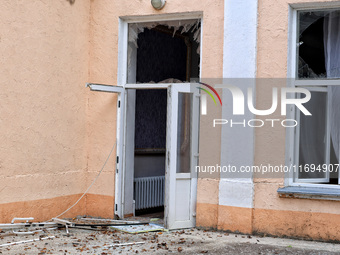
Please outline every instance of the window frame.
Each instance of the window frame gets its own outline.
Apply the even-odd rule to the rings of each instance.
[[[326,124],[327,136],[326,153],[329,158],[330,152],[330,115],[331,99],[330,95],[327,91],[329,86],[340,85],[340,79],[299,79],[297,67],[298,59],[298,24],[299,22],[298,11],[315,11],[340,10],[340,3],[326,3],[322,5],[318,4],[290,4],[289,13],[288,43],[287,84],[288,87],[296,87],[305,88],[311,91],[327,92],[327,109]],[[286,140],[285,163],[289,167],[294,165],[298,166],[299,154],[299,125],[295,128],[291,129],[286,129]],[[313,183],[309,180],[298,180],[296,171],[291,171],[285,174],[284,185],[290,187],[294,187],[324,189],[340,189],[340,172],[338,168],[338,184]],[[299,117],[300,111],[295,109],[293,105],[287,106],[287,118],[291,119],[295,119],[299,122]],[[329,179],[329,171],[327,175]]]

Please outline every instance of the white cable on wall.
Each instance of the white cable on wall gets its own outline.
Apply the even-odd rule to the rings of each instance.
[[[76,205],[78,204],[78,203],[87,193],[97,180],[100,175],[105,167],[115,147],[116,147],[117,141],[116,141],[111,150],[105,162],[100,171],[96,177],[92,182],[88,188],[87,189],[75,203],[63,212],[55,217],[53,218],[58,218],[63,215],[70,210]],[[53,219],[48,220],[50,221]]]

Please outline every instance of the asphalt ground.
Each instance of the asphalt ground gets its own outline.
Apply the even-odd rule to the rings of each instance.
[[[52,230],[38,233],[33,235],[12,235],[10,230],[1,231],[0,236],[0,245],[13,242],[36,239],[36,241],[0,247],[0,254],[103,254],[101,255],[110,254],[313,254],[317,255],[326,254],[340,254],[340,244],[279,238],[235,234],[216,231],[210,231],[194,229],[188,229],[179,231],[157,232],[153,232],[134,234],[126,233],[119,231],[100,230],[102,231],[77,229],[71,228],[68,235],[64,229]]]

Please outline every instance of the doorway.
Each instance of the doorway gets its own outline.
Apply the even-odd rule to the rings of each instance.
[[[148,214],[155,214],[155,218],[163,218],[164,204],[165,167],[166,167],[165,159],[166,153],[166,129],[167,107],[167,89],[136,89],[135,124],[135,130],[134,169],[134,175],[133,196],[136,216]]]
[[[122,180],[124,184],[122,197],[123,217],[135,215],[155,214],[160,217],[167,213],[166,207],[170,196],[170,179],[167,172],[172,165],[174,174],[182,174],[183,179],[179,184],[187,193],[190,201],[185,199],[184,203],[193,203],[191,197],[196,195],[195,185],[186,186],[187,181],[191,182],[190,169],[193,152],[188,141],[192,139],[191,133],[187,131],[191,124],[185,124],[185,118],[190,121],[193,110],[194,97],[190,95],[189,82],[191,78],[199,79],[200,49],[199,45],[200,39],[200,20],[189,20],[184,21],[137,23],[129,23],[128,28],[127,73],[126,95],[125,126],[124,172]],[[173,132],[183,144],[187,143],[188,148],[186,158],[178,159],[170,164],[169,152],[170,144],[169,139],[170,133],[169,120],[173,110],[176,111],[176,129],[184,132]],[[175,91],[177,107],[170,107],[169,96]],[[192,206],[187,205],[189,209],[185,212],[192,221]],[[186,165],[188,171],[177,172],[177,168]],[[183,92],[189,95],[178,95]],[[176,176],[174,182],[176,190]],[[177,83],[177,87],[173,85]],[[171,85],[174,89],[170,89]]]

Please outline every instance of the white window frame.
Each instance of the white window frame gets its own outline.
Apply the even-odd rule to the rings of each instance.
[[[330,2],[328,3],[309,3],[291,4],[289,10],[288,52],[287,75],[288,81],[286,86],[293,87],[300,87],[308,89],[311,91],[327,92],[327,86],[340,85],[340,79],[333,79],[301,80],[297,79],[297,66],[298,61],[297,50],[297,35],[298,15],[298,11],[320,11],[334,9],[340,9],[340,2]],[[286,145],[285,162],[287,167],[298,166],[299,140],[299,127],[292,129],[286,129]],[[314,179],[306,180],[298,180],[297,176],[297,172],[292,171],[286,173],[284,182],[285,186],[312,188],[340,189],[340,185],[332,184],[310,183]],[[292,105],[287,110],[287,119],[294,119],[299,117],[300,111],[295,109]],[[329,94],[327,94],[328,100],[326,124],[328,127],[330,124],[330,115],[328,110],[331,106],[331,102]],[[327,134],[326,153],[329,157],[330,149],[330,135],[329,128],[327,128]],[[339,179],[337,184],[340,184],[340,175],[338,171]],[[329,179],[329,171],[327,176]]]

